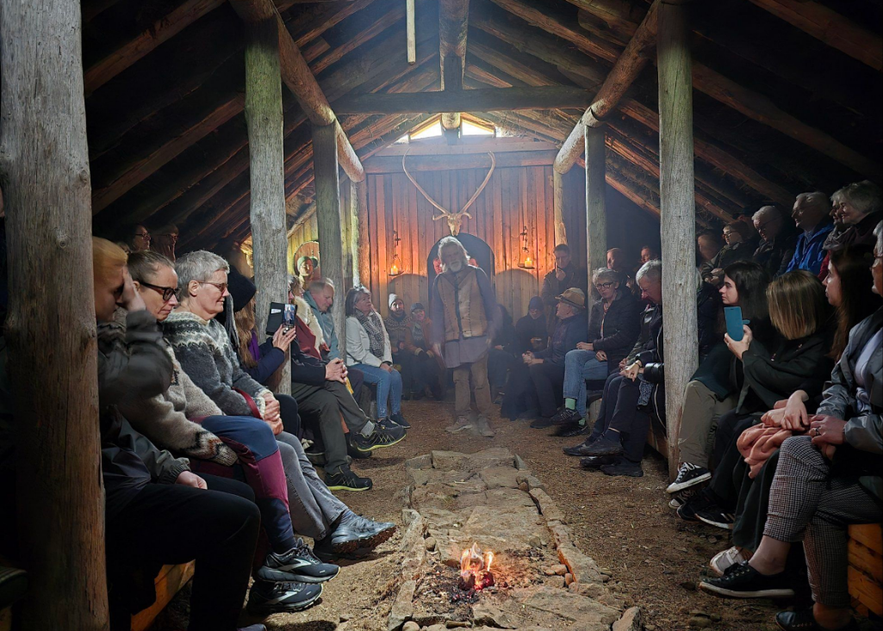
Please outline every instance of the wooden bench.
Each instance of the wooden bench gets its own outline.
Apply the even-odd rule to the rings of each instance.
[[[853,605],[859,613],[867,616],[869,612],[883,617],[883,529],[880,524],[857,524],[849,526],[848,559],[848,574],[849,592],[853,599]]]
[[[155,579],[156,599],[155,603],[150,607],[141,611],[132,617],[131,631],[146,631],[153,623],[155,619],[193,575],[195,563],[191,561],[187,564],[163,566]]]

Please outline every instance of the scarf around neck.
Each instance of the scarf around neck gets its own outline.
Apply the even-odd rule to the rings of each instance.
[[[381,359],[383,358],[385,348],[383,324],[377,312],[373,311],[366,315],[356,309],[356,315],[357,319],[367,332],[370,344],[370,350],[372,354]]]

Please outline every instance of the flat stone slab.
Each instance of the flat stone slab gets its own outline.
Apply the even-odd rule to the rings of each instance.
[[[388,631],[397,631],[411,620],[422,630],[461,628],[484,629],[510,629],[517,631],[606,631],[622,616],[615,598],[609,594],[593,561],[574,545],[562,513],[521,459],[503,448],[491,448],[472,454],[437,450],[405,463],[412,482],[407,495],[406,511],[410,517],[408,544],[415,549],[404,554],[403,576],[387,626]],[[492,568],[497,585],[471,596],[456,589],[461,552],[474,544],[496,555]],[[556,567],[551,577],[545,570]]]

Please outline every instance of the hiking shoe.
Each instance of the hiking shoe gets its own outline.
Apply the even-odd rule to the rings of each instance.
[[[708,564],[711,569],[717,576],[723,576],[728,568],[748,560],[747,558],[743,556],[742,552],[738,547],[734,546],[715,555]]]
[[[552,417],[539,417],[530,423],[530,427],[536,429],[544,429],[549,427],[553,425]]]
[[[554,415],[551,420],[554,425],[564,425],[575,422],[579,422],[583,419],[575,409],[564,408]]]
[[[667,493],[671,494],[701,483],[711,478],[711,474],[708,469],[686,462],[680,465],[676,479],[665,489]]]
[[[634,463],[623,461],[616,464],[601,466],[601,471],[606,475],[613,476],[643,477],[643,471],[639,463]]]
[[[388,522],[378,522],[361,517],[348,509],[340,518],[334,531],[323,539],[316,542],[315,551],[320,558],[330,555],[344,555],[360,549],[373,549],[393,536],[396,530],[396,525]]]
[[[582,457],[589,455],[586,451],[595,441],[597,439],[592,439],[591,436],[582,443],[576,446],[563,448],[563,452],[567,455],[573,456]]]
[[[559,425],[553,433],[553,435],[560,437],[574,437],[586,434],[591,430],[586,422],[581,424],[578,420],[577,422],[569,423],[563,425]]]
[[[390,415],[389,419],[398,426],[405,429],[410,429],[411,425],[407,421],[400,412]]]
[[[787,583],[784,572],[769,576],[763,575],[749,565],[748,561],[729,567],[722,577],[700,581],[698,587],[703,591],[724,597],[739,598],[780,598],[793,597],[795,592]]]
[[[404,429],[392,420],[391,421],[391,417],[388,417],[376,420],[375,422],[375,426],[387,431],[391,431],[402,430]]]
[[[298,538],[294,547],[282,554],[271,553],[267,555],[264,565],[255,572],[255,579],[259,581],[285,583],[319,583],[328,581],[337,576],[340,568],[336,565],[321,562],[304,542]]]
[[[600,467],[615,464],[617,459],[615,456],[589,456],[580,459],[580,466],[585,469],[600,469]]]
[[[360,477],[351,471],[349,467],[344,465],[332,472],[326,471],[326,485],[330,490],[363,491],[371,489],[373,484],[370,478],[364,477]]]
[[[476,427],[480,435],[484,437],[491,438],[495,437],[495,432],[491,426],[488,418],[484,415],[479,415],[476,423]]]
[[[695,515],[702,522],[712,526],[726,530],[733,530],[735,519],[734,514],[725,512],[724,510],[714,505],[696,511]]]
[[[695,496],[699,491],[695,488],[690,488],[674,493],[673,493],[668,505],[672,510],[677,510]]]
[[[464,416],[459,416],[454,424],[447,427],[444,429],[449,433],[458,433],[462,431],[471,429],[472,425],[468,418]]]
[[[369,453],[375,450],[390,447],[402,441],[405,437],[405,432],[403,428],[396,428],[396,430],[386,430],[380,427],[375,426],[374,430],[368,437],[358,433],[351,433],[350,442],[354,451],[361,453]]]
[[[251,588],[246,609],[248,613],[257,617],[265,617],[275,613],[287,613],[300,611],[309,608],[319,600],[323,589],[321,585],[292,582],[275,582],[255,581]]]
[[[622,454],[623,450],[621,443],[617,440],[611,440],[602,435],[601,437],[586,447],[583,451],[582,455],[589,456],[614,455],[618,455]]]
[[[778,626],[785,631],[829,631],[825,628],[820,626],[815,620],[812,609],[808,609],[800,611],[786,611],[780,612],[776,615],[775,619]],[[840,627],[835,631],[859,631],[859,625],[855,618],[852,618],[846,626]]]
[[[348,464],[351,464],[354,459],[367,459],[372,457],[373,452],[369,450],[364,451],[359,448],[354,441],[355,433],[351,432],[345,435],[347,450],[347,456]],[[321,463],[324,467],[324,456]],[[379,426],[375,426],[379,429]]]

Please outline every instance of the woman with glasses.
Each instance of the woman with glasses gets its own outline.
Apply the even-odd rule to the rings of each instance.
[[[140,224],[130,224],[121,226],[114,239],[116,243],[128,253],[144,252],[150,250],[151,242],[151,235],[147,228]]]
[[[564,395],[564,408],[552,418],[552,423],[561,425],[577,423],[585,427],[586,409],[586,381],[605,381],[610,371],[616,369],[632,348],[640,332],[640,307],[634,295],[625,288],[621,288],[622,276],[613,269],[600,268],[594,271],[592,281],[601,299],[592,306],[589,323],[588,342],[579,342],[574,350],[569,351],[565,356]]]

